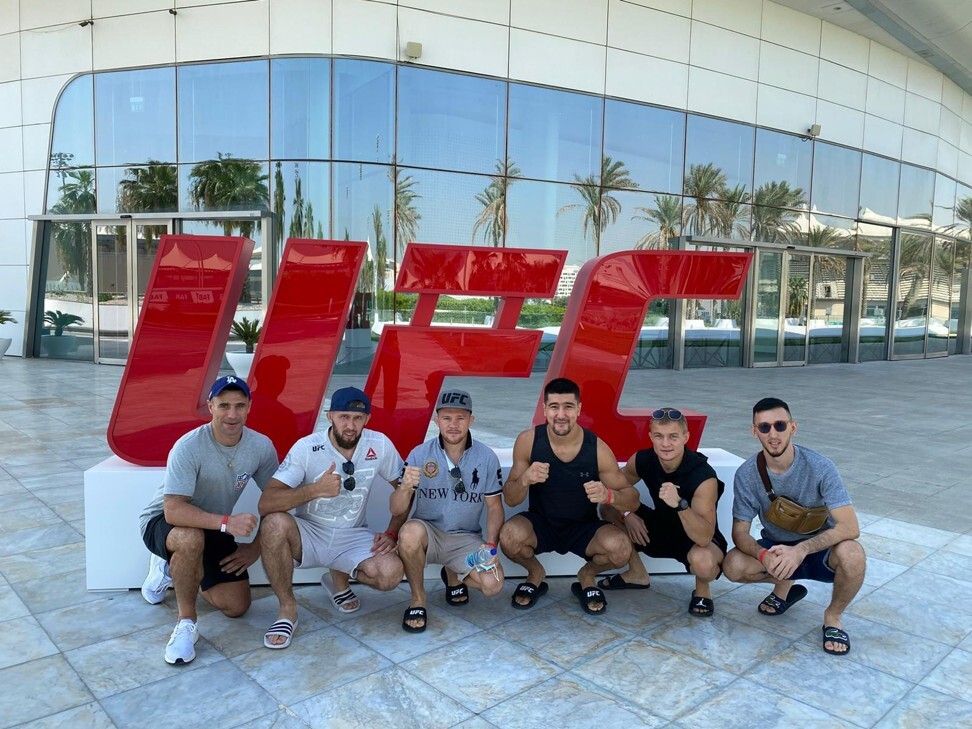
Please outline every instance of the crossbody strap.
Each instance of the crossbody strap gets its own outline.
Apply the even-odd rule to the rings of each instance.
[[[763,451],[760,451],[756,460],[757,469],[761,478],[765,490],[771,502],[777,498],[768,475],[765,456]]]

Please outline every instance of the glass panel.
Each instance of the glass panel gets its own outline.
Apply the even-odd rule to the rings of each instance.
[[[856,236],[857,226],[855,221],[838,217],[814,214],[810,216],[810,229],[803,242],[807,245],[824,248],[832,248],[850,250],[856,250]]]
[[[755,336],[753,358],[754,363],[777,363],[779,358],[778,341],[782,295],[782,253],[761,250],[757,252],[756,307],[754,326]]]
[[[811,204],[814,211],[824,213],[854,217],[858,214],[858,209],[862,156],[860,151],[815,141]]]
[[[929,170],[905,164],[901,164],[901,179],[899,197],[899,206],[898,223],[909,227],[930,228],[934,201],[935,173]]]
[[[684,182],[684,194],[689,197],[731,199],[747,202],[752,190],[754,150],[754,127],[690,114],[688,118],[686,153],[686,170]]]
[[[95,213],[96,208],[96,197],[95,174],[93,169],[82,169],[76,170],[62,169],[50,172],[47,201],[47,213],[63,215]]]
[[[777,208],[807,208],[811,177],[812,144],[807,138],[757,128],[756,135],[754,204]],[[756,240],[766,240],[757,236]]]
[[[871,256],[863,260],[864,276],[862,297],[863,301],[863,312],[860,324],[859,341],[860,361],[874,361],[887,359],[887,334],[891,279],[891,228],[871,224],[861,223],[858,227],[856,239],[859,250],[870,252]]]
[[[334,159],[384,163],[393,162],[394,127],[395,65],[368,61],[336,59],[334,63],[334,92],[333,113]]]
[[[602,114],[602,98],[518,84],[509,84],[509,127],[508,156],[510,164],[519,168],[523,177],[568,182],[587,179],[596,179],[601,170]]]
[[[136,316],[140,313],[146,290],[149,277],[157,254],[161,236],[168,234],[168,227],[163,224],[136,224],[134,225],[135,233],[135,241],[137,245],[135,265],[135,281],[137,301]]]
[[[399,164],[471,172],[502,171],[505,154],[506,98],[506,83],[502,81],[403,66],[399,71],[397,160]]]
[[[669,240],[681,235],[682,200],[680,196],[627,191],[606,191],[601,199],[610,199],[618,212],[616,222],[607,226],[600,240],[600,255],[618,251],[636,249],[656,250],[673,248]]]
[[[43,306],[38,313],[38,323],[41,333],[36,354],[41,357],[93,361],[92,329],[93,317],[91,269],[91,228],[89,223],[74,222],[70,223],[45,223],[43,268],[44,296]]]
[[[949,354],[957,354],[958,334],[961,307],[969,305],[967,301],[963,301],[961,297],[963,277],[972,276],[972,244],[966,241],[956,241],[955,246],[955,257],[951,282],[951,309],[949,321]],[[964,325],[968,327],[968,321]]]
[[[157,162],[176,162],[175,75],[173,67],[96,74],[95,79],[97,162],[98,166],[110,166]]]
[[[972,235],[972,201],[972,188],[966,185],[958,184],[956,196],[955,213],[954,234],[962,238],[969,239]]]
[[[275,159],[328,159],[330,150],[329,110],[330,88],[330,68],[328,58],[284,58],[271,60],[271,157]]]
[[[423,242],[467,245],[483,234],[482,226],[476,227],[477,220],[486,209],[477,197],[492,183],[489,178],[481,176],[403,168],[398,169],[398,186],[400,191],[407,189],[411,195],[411,199],[401,212],[418,223],[418,237],[397,240],[399,256],[404,252],[403,244],[416,240]]]
[[[860,217],[871,219],[890,224],[895,223],[898,207],[898,194],[900,170],[901,165],[896,161],[870,154],[863,154],[861,180],[860,203]]]
[[[631,186],[647,190],[677,194],[681,192],[685,127],[685,113],[607,99],[605,103],[604,154],[615,161],[622,161],[629,172],[632,182]]]
[[[688,299],[685,303],[685,338],[684,367],[689,368],[716,367],[739,367],[742,363],[742,352],[740,344],[740,324],[744,316],[742,312],[742,300],[718,300]],[[741,252],[745,249],[716,246],[694,246],[690,244],[688,249],[724,252]],[[662,312],[667,316],[667,308]],[[654,303],[649,312],[655,308]],[[666,306],[671,302],[665,301]]]
[[[178,209],[178,173],[176,165],[155,165],[148,167],[115,167],[98,169],[98,213],[116,213],[173,212]]]
[[[250,319],[262,319],[262,307],[263,251],[259,220],[234,220],[230,219],[208,220],[191,219],[182,221],[182,233],[189,235],[209,235],[242,236],[252,239],[255,243],[248,272],[241,292],[235,318],[238,320],[245,315]]]
[[[809,305],[809,319],[807,323],[809,351],[808,356],[808,363],[823,363],[846,362],[848,355],[848,343],[843,325],[845,309],[848,305],[846,280],[847,274],[847,259],[843,257],[814,254],[813,259],[813,271]]]
[[[786,288],[785,316],[784,323],[783,361],[805,363],[807,359],[807,335],[809,326],[810,272],[810,255],[788,254],[788,274]]]
[[[129,352],[130,318],[128,277],[127,224],[115,225],[96,225],[96,264],[98,276],[98,361],[126,361]]]
[[[930,316],[928,323],[928,334],[926,354],[931,355],[947,353],[951,327],[951,298],[953,259],[955,251],[954,241],[938,237],[935,241],[932,266]]]
[[[179,162],[198,162],[225,157],[259,159],[268,159],[268,61],[248,61],[240,62],[182,66],[178,68]]]
[[[509,226],[507,246],[567,250],[568,254],[566,264],[579,266],[595,255],[590,229],[585,235],[583,228],[584,212],[578,202],[579,192],[569,185],[520,180],[511,180],[508,192],[508,206]]]
[[[278,262],[283,251],[283,243],[289,238],[304,238],[327,239],[332,237],[329,217],[329,164],[320,162],[306,162],[276,161],[274,166],[272,186],[275,235],[279,234],[274,253]],[[345,230],[340,236],[348,239],[361,240],[357,238],[348,238]]]
[[[268,163],[232,158],[224,158],[191,165],[179,165],[180,211],[199,211],[270,210],[269,173]]]
[[[84,75],[76,78],[68,84],[58,99],[54,119],[50,163],[50,167],[52,171],[70,167],[80,167],[94,165],[94,134],[93,83],[91,75]]]
[[[896,297],[893,351],[894,356],[908,356],[923,355],[925,351],[925,336],[927,328],[928,306],[931,266],[933,250],[933,238],[929,235],[901,231],[900,236],[899,265]]]
[[[956,220],[955,214],[956,210],[956,195],[958,187],[956,181],[938,173],[935,184],[935,197],[932,222],[935,230],[948,234],[952,234]]]

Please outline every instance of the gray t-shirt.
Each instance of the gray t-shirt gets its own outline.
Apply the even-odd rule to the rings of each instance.
[[[462,533],[481,534],[481,519],[486,497],[498,498],[502,491],[502,473],[497,456],[490,448],[469,438],[466,449],[457,464],[450,463],[442,446],[441,436],[437,436],[414,448],[405,464],[421,467],[422,474],[415,492],[413,517],[427,522],[446,533]],[[465,490],[464,494],[455,494],[456,479],[448,473],[454,465],[459,467]]]
[[[794,444],[794,461],[785,473],[777,475],[768,469],[768,474],[775,493],[779,496],[785,496],[807,508],[825,505],[832,510],[852,503],[836,467],[832,461],[813,450]],[[763,525],[762,536],[775,542],[800,542],[809,537],[781,529],[762,518],[770,504],[756,465],[757,454],[751,457],[737,469],[734,481],[733,519],[749,522],[758,515]],[[825,528],[834,527],[833,518],[829,518]]]
[[[152,502],[142,512],[139,519],[140,530],[144,534],[149,521],[164,510],[164,495],[189,496],[194,506],[212,514],[230,514],[251,477],[261,491],[277,469],[278,463],[275,448],[268,437],[256,431],[244,427],[240,442],[232,448],[218,444],[212,434],[210,422],[183,435],[173,446],[168,456],[164,480]]]

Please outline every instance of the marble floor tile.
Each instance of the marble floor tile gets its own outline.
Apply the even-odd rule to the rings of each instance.
[[[394,662],[398,663],[438,648],[458,639],[480,631],[479,627],[461,619],[461,609],[450,609],[445,607],[429,609],[426,631],[415,634],[404,631],[401,624],[407,601],[356,619],[336,624],[348,634]]]
[[[309,729],[309,725],[292,712],[289,708],[283,707],[272,713],[237,725],[234,729]]]
[[[44,502],[34,496],[25,490],[11,493],[0,494],[0,512],[11,510],[38,509],[47,506]]]
[[[964,579],[972,575],[960,572],[956,575],[935,574],[917,566],[888,582],[882,589],[909,594],[919,594],[926,598],[939,601],[943,607],[947,605],[949,609],[961,608],[966,614],[972,614],[972,581]]]
[[[0,511],[0,536],[24,530],[57,524],[61,521],[61,517],[45,504],[37,507],[22,509],[15,509],[7,511]]]
[[[959,610],[943,610],[940,602],[921,593],[912,594],[890,590],[884,587],[867,596],[850,607],[847,612],[896,628],[905,632],[915,632],[915,626],[928,626],[937,640],[952,646],[956,645],[972,632],[972,614],[965,609]]]
[[[967,534],[958,537],[943,548],[943,551],[955,553],[967,556],[972,556],[972,536]]]
[[[687,729],[749,729],[753,727],[826,727],[830,729],[849,729],[855,725],[831,715],[820,709],[793,699],[744,679],[740,679],[678,719],[678,725]]]
[[[885,518],[862,528],[862,532],[881,536],[937,549],[942,547],[955,539],[959,535],[953,532],[914,524],[891,518]]]
[[[915,544],[870,533],[862,533],[859,540],[869,558],[874,557],[887,561],[908,566],[912,566],[931,554],[935,548]]]
[[[521,611],[528,613],[493,628],[490,632],[503,639],[514,641],[544,658],[568,669],[579,660],[585,660],[629,637],[631,632],[620,629],[598,616],[589,616],[581,612],[579,604],[562,601],[541,612]]]
[[[864,580],[864,584],[868,586],[877,587],[883,586],[892,579],[903,573],[909,567],[868,555],[866,562],[866,570]]]
[[[24,617],[30,614],[30,610],[19,597],[12,587],[4,582],[0,587],[0,621],[7,621]]]
[[[33,614],[37,614],[82,603],[102,600],[109,596],[122,594],[128,591],[87,591],[86,586],[86,570],[82,569],[73,572],[50,576],[44,576],[19,582],[13,588]]]
[[[531,688],[558,673],[558,669],[534,654],[498,637],[489,632],[472,635],[403,663],[403,668],[472,711],[478,713]]]
[[[453,729],[499,729],[497,726],[489,722],[479,716],[473,716],[473,717],[454,726]],[[511,444],[506,447],[512,447],[512,442]]]
[[[822,609],[817,605],[806,600],[799,602],[781,616],[769,616],[761,614],[758,610],[758,605],[772,591],[772,586],[767,584],[742,585],[738,590],[715,602],[716,616],[727,617],[744,624],[790,640],[796,640],[810,631],[818,629],[822,622]]]
[[[83,542],[82,536],[72,527],[62,520],[55,524],[47,526],[43,526],[0,535],[0,556],[7,556],[14,554]]]
[[[92,701],[92,696],[81,680],[61,655],[52,655],[26,663],[22,663],[0,670],[0,724],[2,729],[60,712]]]
[[[263,647],[263,640],[266,630],[278,618],[279,604],[274,594],[253,600],[246,614],[238,618],[229,618],[216,610],[200,617],[199,623],[200,633],[225,656],[231,658]],[[304,633],[311,633],[326,626],[325,621],[313,613],[298,607],[298,628],[293,641],[299,641]]]
[[[68,483],[40,488],[33,487],[28,483],[22,481],[23,485],[29,489],[34,496],[49,506],[82,500],[84,496],[84,489],[83,484]]]
[[[361,727],[382,727],[386,729],[434,729],[451,727],[472,716],[471,712],[456,701],[445,696],[399,667],[392,667],[316,695],[291,707],[295,714],[312,727],[325,729],[336,726]],[[387,707],[396,707],[396,711],[389,712]]]
[[[138,591],[131,591],[94,601],[50,611],[38,615],[38,620],[61,650],[65,651],[101,642],[156,626],[167,625],[171,628],[176,623],[177,611],[164,604],[148,605]]]
[[[650,592],[665,595],[687,606],[695,585],[695,578],[688,574],[681,572],[677,574],[652,575],[652,586]],[[735,590],[739,585],[723,577],[712,582],[710,586],[713,595],[716,599]],[[632,594],[644,594],[634,590]],[[631,593],[631,591],[620,591],[624,593]]]
[[[959,649],[955,649],[935,668],[920,682],[921,686],[964,700],[972,696],[972,652]]]
[[[97,699],[101,699],[173,676],[178,672],[187,672],[199,669],[223,659],[217,650],[205,640],[205,634],[200,630],[201,636],[195,647],[196,657],[191,663],[174,667],[164,661],[164,651],[174,625],[174,623],[151,628],[68,651],[63,654]]]
[[[175,676],[103,699],[102,707],[119,729],[145,729],[149,727],[184,726],[187,708],[191,707],[193,723],[197,726],[216,729],[233,727],[250,717],[267,715],[277,708],[277,702],[232,663],[224,660],[197,670],[182,671],[175,667]]]
[[[628,703],[618,697],[591,687],[583,680],[569,673],[565,673],[530,689],[484,712],[482,716],[499,727],[516,727],[520,729],[545,729],[554,726],[560,729],[588,729],[592,726],[636,728],[640,727],[651,728],[663,726],[666,721]]]
[[[11,584],[28,580],[45,577],[50,579],[85,568],[85,560],[84,543],[71,544],[12,555],[0,558],[0,571]]]
[[[645,638],[727,671],[740,675],[755,663],[769,658],[785,649],[790,644],[789,640],[721,615],[715,615],[710,619],[696,618],[686,614],[644,634]]]
[[[84,519],[84,502],[82,498],[80,500],[55,503],[50,503],[50,508],[60,516],[66,522],[71,523],[75,521]]]
[[[232,660],[244,672],[278,700],[288,705],[304,700],[329,689],[383,669],[391,665],[387,659],[356,641],[332,625],[313,632],[298,632],[290,647],[284,650],[269,650],[262,646],[251,652],[236,657]]]
[[[927,573],[966,579],[972,576],[972,556],[942,549],[934,553],[917,564],[915,568]]]
[[[511,597],[519,580],[507,579],[499,594],[488,598],[476,590],[470,589],[470,600],[466,606],[449,606],[445,600],[445,591],[441,581],[437,582],[436,589],[427,592],[428,609],[437,613],[443,610],[453,612],[465,621],[484,629],[490,628],[507,622],[522,613],[511,608]],[[404,613],[405,606],[401,609]]]
[[[28,616],[5,621],[0,626],[0,669],[52,655],[59,652],[57,648],[50,640],[45,632],[34,617]]]
[[[401,586],[391,591],[380,591],[361,584],[352,584],[352,589],[359,598],[361,603],[360,609],[354,613],[348,614],[341,613],[336,609],[321,585],[317,584],[294,587],[296,601],[326,621],[336,623],[351,622],[394,605],[400,605],[409,598],[409,593]]]
[[[573,668],[573,674],[606,690],[626,698],[648,712],[670,720],[692,707],[702,704],[733,681],[735,676],[689,657],[680,655],[668,648],[638,637]]]
[[[19,729],[115,729],[115,725],[97,702],[84,705],[54,714],[20,725]]]
[[[870,726],[878,720],[911,689],[911,683],[841,657],[828,656],[818,647],[796,645],[768,661],[761,663],[747,674],[746,679],[812,706],[819,706],[825,696],[828,713],[862,726]]]
[[[967,726],[972,715],[972,704],[947,695],[918,686],[916,686],[886,714],[884,718],[875,725],[876,729],[925,729],[932,726],[951,727]]]
[[[46,478],[48,483],[58,481],[58,475],[73,481],[78,481],[78,469],[69,461],[52,458],[46,458],[42,460],[33,460],[27,464],[4,465],[5,469],[25,486],[30,489],[33,484],[41,485]]]
[[[606,595],[609,601],[609,610],[604,617],[605,622],[632,632],[643,632],[679,615],[685,611],[687,603],[687,595],[684,602],[660,592],[655,592],[653,588],[647,591],[607,591]]]
[[[76,531],[83,536],[85,536],[85,523],[84,518],[73,521],[68,522]]]

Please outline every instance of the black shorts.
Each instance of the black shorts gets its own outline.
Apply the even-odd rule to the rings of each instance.
[[[218,584],[248,580],[248,572],[246,571],[239,575],[223,571],[220,565],[220,561],[235,552],[238,547],[233,535],[215,530],[204,530],[203,575],[200,585],[201,590],[206,591]],[[149,521],[143,537],[146,547],[154,554],[168,561],[171,557],[166,547],[166,540],[169,533],[174,527],[165,520],[164,513],[160,513]]]
[[[648,532],[649,540],[647,545],[632,545],[639,551],[651,557],[674,559],[683,564],[689,572],[688,552],[695,546],[695,542],[681,529],[675,529],[671,523],[658,518],[655,510],[641,504],[635,513],[644,521]],[[725,538],[717,528],[711,542],[726,556],[728,544]]]
[[[541,515],[529,511],[518,514],[528,519],[532,524],[537,540],[536,554],[555,551],[561,554],[573,553],[586,561],[589,557],[586,552],[588,546],[596,533],[601,527],[611,523],[603,520],[597,520],[572,524],[565,526],[556,526],[552,524]]]

